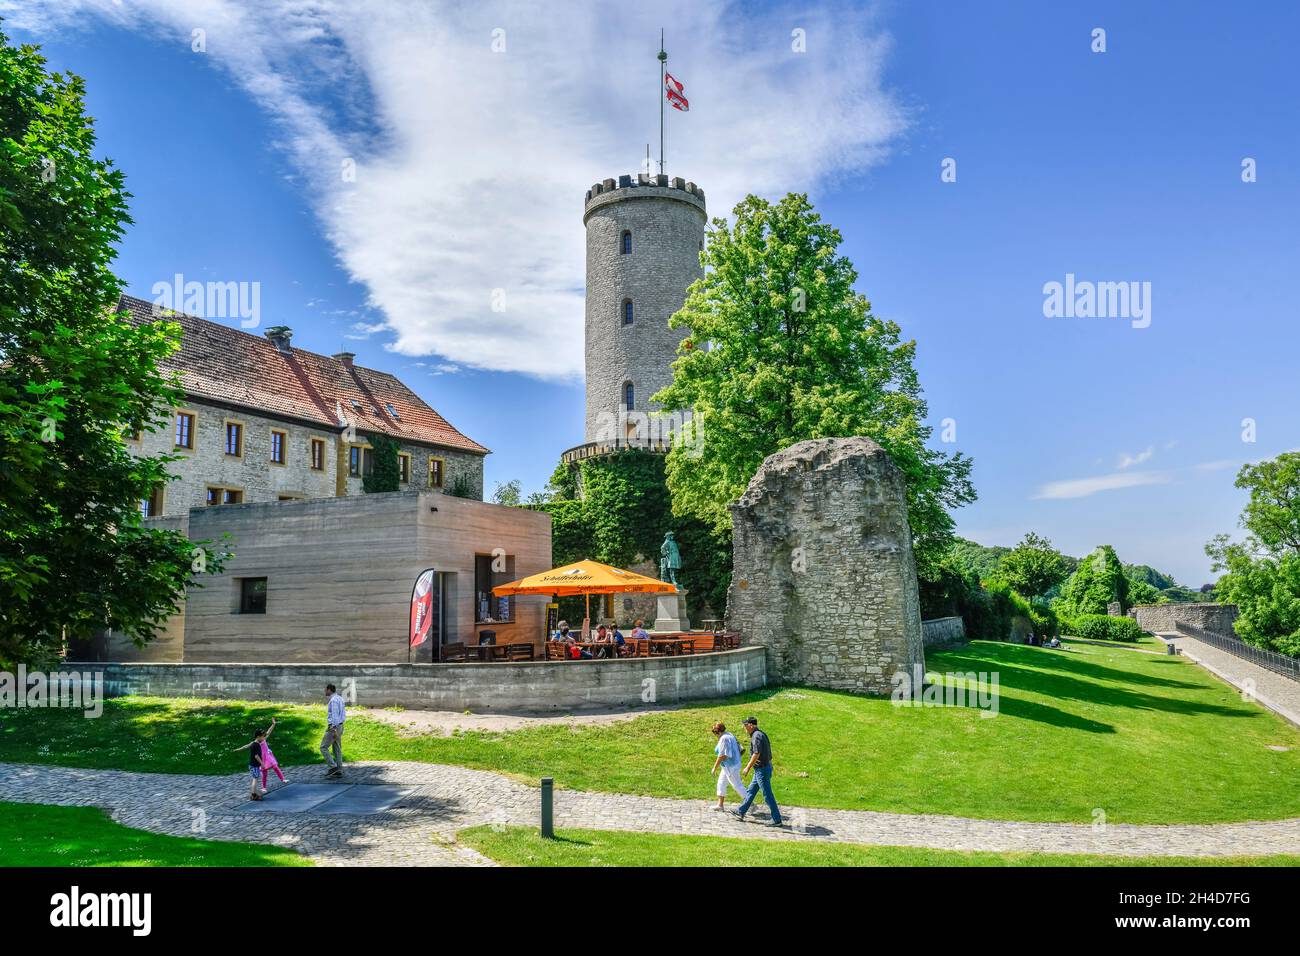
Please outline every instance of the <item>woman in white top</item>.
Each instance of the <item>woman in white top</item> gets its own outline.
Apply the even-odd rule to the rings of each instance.
[[[717,775],[716,793],[718,802],[714,810],[724,810],[725,796],[728,784],[744,799],[748,794],[743,784],[741,774],[741,749],[737,738],[727,731],[723,722],[713,724],[712,731],[717,739],[715,750],[716,757],[711,773]]]

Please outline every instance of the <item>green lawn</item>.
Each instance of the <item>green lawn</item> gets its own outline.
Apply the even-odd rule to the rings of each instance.
[[[0,802],[0,867],[183,866],[227,867],[262,866],[308,866],[311,862],[296,852],[280,847],[160,835],[123,826],[111,820],[103,810],[91,807],[72,807]]]
[[[1074,866],[1300,866],[1300,857],[1283,855],[1266,857],[1116,857],[1066,854],[966,852],[897,847],[589,830],[578,829],[558,831],[554,840],[543,840],[535,828],[481,826],[458,832],[456,840],[507,866],[717,867],[880,866],[1015,867]]]
[[[1001,693],[997,717],[984,717],[975,708],[896,708],[891,701],[802,688],[773,689],[609,725],[576,728],[554,725],[510,733],[463,733],[450,738],[400,736],[396,729],[353,710],[345,742],[349,759],[395,759],[452,763],[512,774],[531,782],[550,774],[561,787],[708,800],[713,739],[707,728],[718,718],[737,730],[743,717],[754,712],[774,741],[777,799],[793,805],[947,814],[996,819],[1093,822],[1097,809],[1112,823],[1211,822],[1300,817],[1300,731],[1184,659],[1078,643],[1064,651],[976,641],[968,646],[928,655],[932,672],[997,672]],[[283,764],[316,762],[323,707],[131,698],[108,702],[100,719],[84,719],[78,711],[0,710],[0,760],[171,772],[226,773],[242,770],[244,755],[229,752],[275,713],[281,722],[271,743]]]

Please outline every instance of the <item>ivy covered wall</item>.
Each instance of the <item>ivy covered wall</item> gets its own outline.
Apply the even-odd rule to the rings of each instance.
[[[657,568],[660,546],[668,529],[674,531],[684,559],[678,580],[687,590],[688,610],[693,620],[723,616],[732,558],[730,534],[720,534],[699,520],[673,515],[665,477],[663,455],[630,449],[613,455],[586,460],[575,466],[560,465],[551,480],[551,501],[531,506],[549,513],[552,519],[553,564],[557,566],[588,558],[625,569],[645,559]],[[571,620],[582,617],[582,599],[561,599],[561,616]]]

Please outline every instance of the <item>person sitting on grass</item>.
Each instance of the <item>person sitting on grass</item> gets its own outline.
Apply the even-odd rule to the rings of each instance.
[[[249,749],[249,771],[251,779],[251,786],[250,799],[256,801],[262,800],[262,794],[259,790],[259,783],[263,773],[262,764],[262,746],[265,739],[266,732],[257,728],[253,740],[235,749],[234,753],[245,749]]]

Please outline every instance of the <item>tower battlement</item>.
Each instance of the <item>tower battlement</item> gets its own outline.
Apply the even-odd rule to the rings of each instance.
[[[617,179],[609,178],[594,184],[585,194],[584,215],[592,210],[606,203],[639,197],[677,199],[705,210],[705,194],[702,188],[680,177],[641,173],[634,175],[621,175]]]

